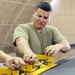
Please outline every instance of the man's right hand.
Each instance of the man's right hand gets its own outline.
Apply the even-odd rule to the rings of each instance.
[[[33,64],[37,62],[38,62],[37,56],[31,51],[26,51],[24,54],[23,59],[26,63]]]

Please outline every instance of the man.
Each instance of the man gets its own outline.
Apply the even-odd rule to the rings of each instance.
[[[50,4],[46,2],[39,2],[36,6],[35,10],[33,14],[33,22],[25,24],[20,24],[22,25],[17,26],[14,32],[13,39],[14,44],[17,48],[16,52],[17,56],[23,57],[23,60],[26,62],[34,63],[37,62],[37,58],[36,54],[40,54],[51,55],[56,53],[60,51],[66,53],[64,52],[68,52],[70,49],[69,43],[68,42],[64,36],[59,32],[57,28],[53,27],[54,26],[47,25],[48,22],[52,12],[52,8]]]
[[[6,62],[6,66],[10,69],[14,70],[16,68],[14,67],[19,68],[20,68],[25,65],[25,63],[21,58],[17,57],[12,57],[8,55],[0,50],[0,60],[5,61]],[[11,65],[14,64],[15,66],[15,67]]]

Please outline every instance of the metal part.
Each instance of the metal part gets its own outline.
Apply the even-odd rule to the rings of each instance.
[[[45,62],[43,61],[42,61],[38,64],[36,64],[37,69],[41,68],[39,67]]]

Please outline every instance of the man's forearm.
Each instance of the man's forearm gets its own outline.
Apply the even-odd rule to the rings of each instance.
[[[66,41],[68,40],[64,40],[59,44],[62,45],[62,49],[61,47],[60,51],[65,53],[66,52],[70,51],[71,48],[68,42]]]
[[[19,52],[23,54],[27,52],[27,51],[31,51],[32,52],[28,43],[27,40],[26,40],[22,37],[21,37],[17,39],[16,42],[17,47]]]

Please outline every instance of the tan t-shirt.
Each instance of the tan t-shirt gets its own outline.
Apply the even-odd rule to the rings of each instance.
[[[64,39],[65,39],[63,35],[59,32],[57,28],[53,27],[54,26],[47,25],[43,28],[42,32],[37,32],[37,30],[33,27],[33,23],[29,23],[25,24],[22,24],[16,27],[15,32],[14,30],[13,41],[14,45],[16,46],[15,40],[17,40],[15,39],[21,36],[25,38],[28,42],[32,50],[35,54],[43,54],[44,53],[44,49],[50,45],[58,43]],[[18,56],[22,57],[22,56],[18,51],[16,52]]]

